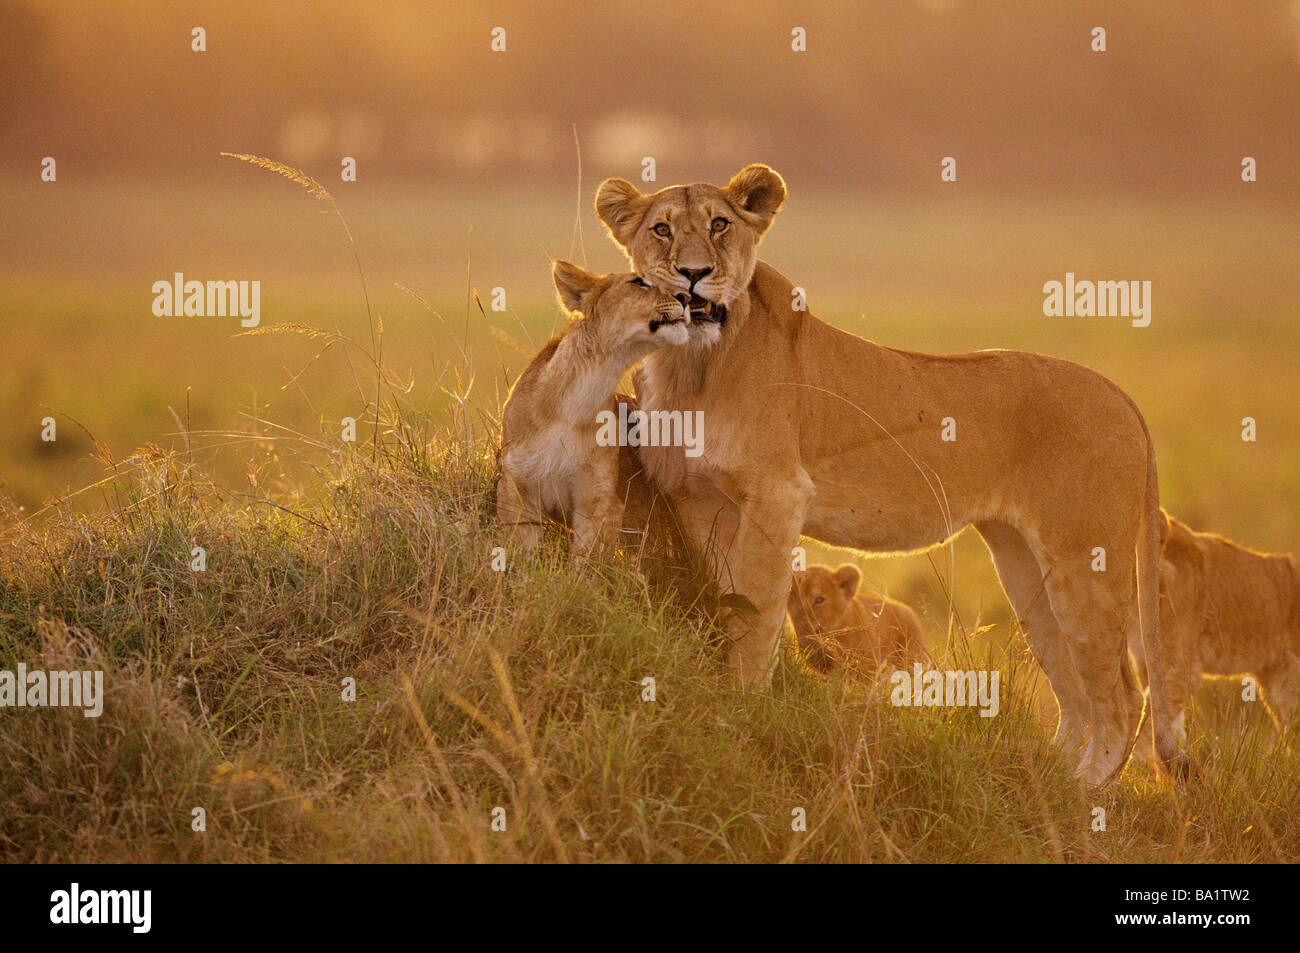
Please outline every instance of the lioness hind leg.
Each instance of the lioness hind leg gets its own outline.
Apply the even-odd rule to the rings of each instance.
[[[1143,763],[1159,770],[1160,760],[1155,743],[1154,720],[1149,689],[1140,666],[1137,668],[1143,693],[1143,710],[1137,739],[1133,751],[1133,756]],[[1175,714],[1170,726],[1170,732],[1177,741],[1180,749],[1185,749],[1187,737],[1186,730],[1186,709],[1188,693],[1184,692],[1182,682],[1175,682],[1171,680],[1168,684],[1167,692],[1170,708]]]
[[[1101,786],[1114,779],[1126,764],[1136,740],[1144,700],[1128,652],[1128,633],[1138,625],[1138,606],[1133,558],[1124,559],[1112,549],[1112,563],[1107,572],[1092,572],[1087,561],[1077,560],[1063,561],[1047,578],[1047,588],[1053,611],[1068,637],[1070,653],[1089,702],[1091,736],[1077,773],[1090,785]]]
[[[1165,570],[1161,577],[1159,626],[1164,647],[1166,704],[1171,716],[1170,731],[1183,748],[1186,741],[1185,710],[1200,681],[1201,673],[1199,664],[1194,658],[1198,645],[1189,607],[1191,596],[1178,588],[1179,580]],[[1144,694],[1144,708],[1134,755],[1153,767],[1161,763],[1155,747],[1154,716],[1151,704],[1145,647],[1139,632],[1129,631],[1129,646],[1140,687]]]
[[[977,524],[977,528],[989,547],[1004,590],[1017,615],[1030,648],[1046,675],[1058,705],[1059,717],[1054,742],[1078,760],[1087,745],[1090,704],[1070,654],[1068,639],[1053,612],[1038,561],[1019,531],[1003,523],[989,522]]]

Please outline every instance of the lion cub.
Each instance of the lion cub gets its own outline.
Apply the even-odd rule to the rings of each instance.
[[[552,273],[562,307],[579,315],[534,357],[515,384],[503,410],[497,507],[500,524],[513,529],[522,543],[532,549],[540,543],[544,522],[553,518],[573,527],[572,551],[580,555],[617,541],[623,507],[618,492],[620,446],[597,444],[598,412],[613,408],[612,396],[624,372],[653,350],[666,345],[680,346],[688,341],[690,318],[685,294],[674,297],[652,289],[631,273],[597,276],[567,261],[556,261]]]
[[[1161,509],[1160,628],[1164,642],[1167,693],[1175,733],[1185,741],[1184,710],[1189,695],[1195,691],[1203,675],[1222,676],[1255,675],[1263,698],[1279,731],[1284,730],[1295,711],[1300,681],[1300,566],[1294,556],[1259,554],[1217,535],[1193,531]],[[1149,683],[1140,640],[1129,640],[1144,690]],[[1151,724],[1144,719],[1139,750],[1149,756]]]
[[[838,661],[859,675],[873,674],[882,663],[901,668],[913,661],[929,661],[921,625],[914,611],[905,604],[867,590],[860,591],[861,572],[855,565],[846,563],[833,570],[829,566],[813,565],[795,574],[787,602],[799,647],[807,662],[818,672],[827,673]]]

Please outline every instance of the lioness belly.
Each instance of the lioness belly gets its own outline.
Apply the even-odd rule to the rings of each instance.
[[[956,516],[961,522],[950,521],[932,498],[927,501],[929,505],[891,508],[872,501],[869,494],[865,492],[851,502],[815,497],[808,510],[803,527],[803,534],[828,544],[873,552],[901,552],[927,549],[943,542],[972,520]]]
[[[804,534],[828,543],[873,552],[900,552],[922,550],[943,542],[971,522],[996,515],[999,488],[986,486],[973,490],[958,474],[939,474],[916,452],[907,457],[892,443],[878,443],[807,466],[815,490],[805,513]]]

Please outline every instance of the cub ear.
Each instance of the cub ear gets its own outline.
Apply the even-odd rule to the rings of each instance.
[[[606,226],[612,238],[622,247],[627,248],[643,216],[648,204],[646,197],[631,183],[621,178],[611,178],[604,181],[598,189],[595,201],[596,214]]]
[[[783,205],[787,194],[786,186],[781,176],[768,166],[756,163],[746,167],[732,178],[726,190],[729,201],[748,218],[760,236],[768,229],[775,215]]]
[[[569,311],[582,311],[585,302],[597,283],[599,277],[576,265],[564,260],[556,260],[553,266],[553,279],[562,306]]]
[[[861,582],[861,572],[855,564],[846,563],[838,567],[834,574],[834,582],[843,593],[847,599],[853,599],[857,593]]]

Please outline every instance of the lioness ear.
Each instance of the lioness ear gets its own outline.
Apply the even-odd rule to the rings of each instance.
[[[847,563],[838,567],[833,575],[836,584],[848,599],[853,599],[859,588],[861,580],[861,573],[857,566]]]
[[[582,311],[582,305],[595,286],[598,280],[597,276],[574,264],[564,260],[556,260],[553,266],[553,278],[561,304],[568,311]]]
[[[767,230],[778,210],[782,207],[787,193],[784,181],[774,170],[764,164],[750,164],[732,178],[726,190],[729,199],[736,208],[746,214],[750,222],[757,230],[760,236]]]
[[[597,191],[595,206],[597,214],[617,243],[626,249],[643,215],[647,204],[644,196],[632,183],[620,178],[610,178],[603,182]]]

